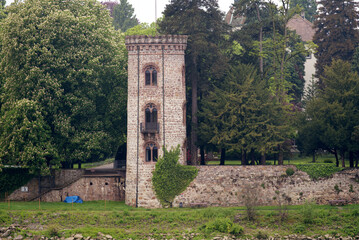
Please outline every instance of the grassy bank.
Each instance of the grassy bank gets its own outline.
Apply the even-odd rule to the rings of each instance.
[[[0,227],[5,227],[14,224],[20,225],[19,231],[23,234],[30,233],[37,235],[56,236],[68,236],[74,233],[80,233],[86,236],[96,236],[98,232],[109,234],[118,239],[144,239],[150,237],[160,239],[165,235],[177,239],[183,238],[183,236],[192,236],[192,239],[210,239],[217,236],[236,235],[242,238],[254,236],[273,236],[277,234],[284,236],[295,233],[310,236],[330,234],[330,235],[353,236],[359,235],[359,205],[351,205],[340,207],[308,204],[301,206],[289,206],[285,208],[276,206],[264,207],[257,207],[254,221],[248,221],[246,207],[192,209],[186,208],[160,209],[145,209],[128,207],[122,202],[99,202],[86,202],[82,204],[48,203],[28,202],[11,202],[10,207],[7,202],[0,203]]]

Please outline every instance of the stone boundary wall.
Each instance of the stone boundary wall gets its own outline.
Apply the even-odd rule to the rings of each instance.
[[[81,178],[84,173],[85,169],[62,169],[58,170],[55,170],[54,175],[54,179],[49,176],[41,177],[42,194],[52,188],[60,188],[65,186]],[[21,192],[20,188],[14,191],[8,198],[9,200],[16,201],[28,201],[35,198],[39,195],[39,178],[32,178],[28,183],[23,186],[28,186],[28,192]]]
[[[48,202],[60,202],[65,200],[66,196],[72,196],[74,195],[79,196],[85,201],[95,201],[100,200],[117,201],[124,200],[125,196],[124,187],[124,179],[119,177],[82,177],[82,178],[66,187],[59,189],[55,189],[41,196],[41,201]]]
[[[315,181],[311,180],[307,173],[298,171],[295,166],[287,165],[283,166],[198,166],[199,172],[196,178],[184,192],[175,199],[174,206],[179,206],[180,201],[185,206],[234,206],[245,205],[245,200],[249,198],[253,199],[258,198],[258,205],[276,205],[281,201],[282,203],[287,202],[294,205],[298,204],[302,204],[309,200],[313,200],[320,204],[328,204],[329,200],[345,199],[350,203],[359,203],[359,169],[351,169],[342,171],[335,174],[330,178]],[[291,176],[286,176],[286,168],[293,168],[296,172]],[[336,185],[339,192],[335,191]],[[145,207],[158,207],[156,206],[147,206]]]

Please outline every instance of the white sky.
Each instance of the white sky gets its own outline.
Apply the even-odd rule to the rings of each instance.
[[[128,2],[132,5],[135,10],[136,17],[138,18],[141,23],[144,22],[150,23],[155,21],[155,1],[157,1],[157,16],[160,17],[165,7],[170,1],[171,0],[128,0]],[[226,13],[229,9],[234,0],[218,0],[219,6],[221,11]],[[14,1],[12,0],[5,0],[7,1],[7,5]],[[101,0],[103,1],[107,1],[109,0]],[[117,1],[115,0],[110,0],[113,1]]]

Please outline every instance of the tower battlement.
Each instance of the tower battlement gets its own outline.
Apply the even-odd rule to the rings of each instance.
[[[150,48],[154,50],[162,50],[162,46],[165,50],[184,51],[186,48],[188,36],[184,35],[163,35],[155,36],[139,35],[135,35],[133,36],[126,36],[125,42],[127,49],[129,53],[138,50],[137,46],[139,46],[141,51],[142,50],[147,50]]]

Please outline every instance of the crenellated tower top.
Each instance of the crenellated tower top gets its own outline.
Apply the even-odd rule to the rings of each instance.
[[[147,50],[162,50],[164,47],[164,50],[183,51],[186,49],[188,36],[184,35],[160,35],[156,36],[138,35],[131,36],[126,36],[125,42],[127,49],[129,53],[138,50],[137,46],[139,46],[140,51]]]

